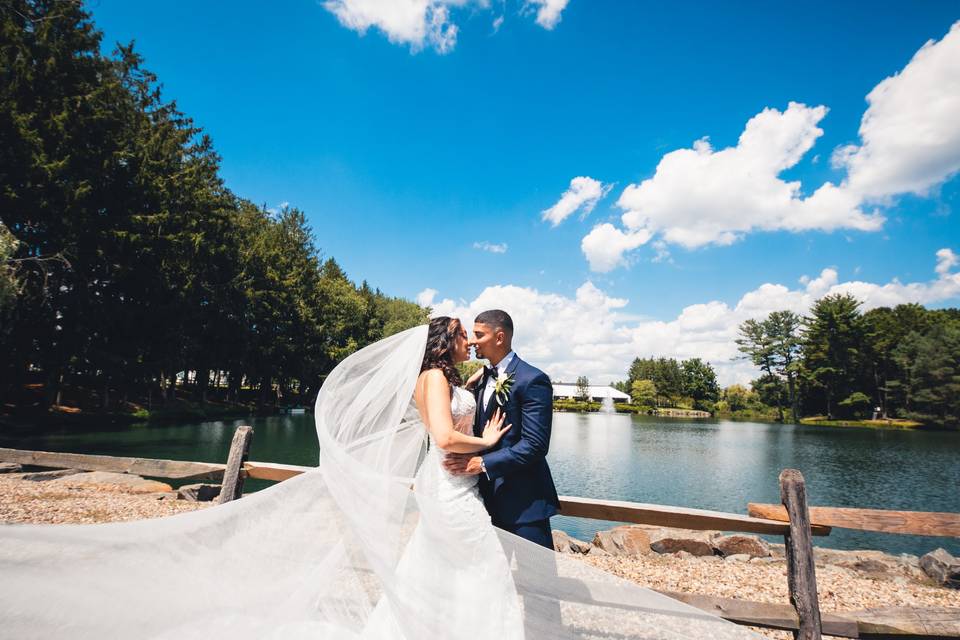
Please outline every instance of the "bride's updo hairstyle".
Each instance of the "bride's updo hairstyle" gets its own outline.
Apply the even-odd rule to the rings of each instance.
[[[421,368],[421,372],[431,369],[440,369],[450,384],[454,386],[461,386],[463,382],[459,372],[455,366],[453,353],[455,341],[461,329],[461,324],[458,319],[445,316],[441,316],[430,320],[426,348]]]

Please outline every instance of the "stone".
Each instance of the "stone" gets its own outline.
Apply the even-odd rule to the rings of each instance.
[[[591,545],[589,549],[586,554],[592,556],[607,556],[612,555],[603,549],[599,547]]]
[[[220,485],[199,483],[181,486],[178,490],[178,494],[181,499],[194,502],[205,501],[211,501],[219,495],[220,491]]]
[[[169,492],[174,490],[169,484],[153,480],[149,480],[133,474],[98,471],[82,472],[54,480],[55,483],[73,486],[89,486],[107,490],[121,491],[131,493],[146,493]]]
[[[646,531],[638,527],[630,526],[620,526],[607,531],[598,531],[593,541],[593,545],[603,549],[612,555],[623,556],[633,556],[650,553],[650,539]]]
[[[713,539],[714,548],[723,556],[738,555],[745,554],[751,558],[760,557],[767,557],[771,556],[771,551],[768,543],[755,536],[735,534],[737,535],[731,535],[719,536]]]
[[[854,562],[851,568],[868,573],[885,573],[890,568],[887,564],[878,560],[867,558],[869,559],[864,559]]]
[[[51,481],[68,476],[84,473],[83,471],[78,469],[60,469],[50,471],[26,473],[21,476],[21,479],[31,481],[36,481],[40,482],[45,481]]]
[[[22,466],[17,463],[4,462],[0,462],[0,473],[18,473],[22,471]]]
[[[751,555],[743,553],[745,554],[733,554],[725,556],[724,559],[729,562],[749,562],[751,559]]]
[[[680,551],[686,551],[694,556],[702,557],[714,555],[712,539],[718,532],[688,530],[658,527],[638,527],[647,532],[650,542],[650,548],[654,551],[661,554],[671,554]]]
[[[926,554],[920,558],[920,565],[925,573],[938,584],[953,588],[960,588],[960,561],[941,547],[936,550]]]
[[[553,549],[558,553],[571,553],[570,542],[570,536],[564,532],[559,530],[552,530]]]
[[[674,557],[678,559],[686,559],[694,557],[693,555],[686,551],[681,550],[673,554]]]

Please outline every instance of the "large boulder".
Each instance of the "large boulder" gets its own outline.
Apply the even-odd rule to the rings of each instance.
[[[650,542],[650,549],[661,554],[671,554],[680,551],[686,551],[695,557],[714,556],[713,538],[720,534],[715,531],[699,531],[659,527],[640,526],[648,535]]]
[[[646,531],[638,527],[632,526],[620,526],[607,531],[601,531],[597,532],[593,541],[593,545],[602,549],[611,555],[626,556],[640,555],[649,553],[651,548],[650,539]]]
[[[199,483],[181,486],[177,492],[180,499],[194,502],[203,501],[210,501],[216,498],[219,494],[221,489],[220,485]]]
[[[949,587],[956,588],[960,588],[960,561],[942,548],[939,548],[934,551],[927,554],[920,558],[920,565],[926,574],[938,584]]]
[[[713,539],[714,548],[723,556],[740,555],[747,555],[751,558],[760,557],[767,557],[771,555],[770,547],[766,542],[755,536],[735,534],[731,535],[719,536]]]
[[[131,474],[97,471],[74,474],[54,480],[51,482],[71,486],[81,486],[132,493],[145,493],[168,492],[173,490],[169,484],[157,481],[145,479],[137,475]]]

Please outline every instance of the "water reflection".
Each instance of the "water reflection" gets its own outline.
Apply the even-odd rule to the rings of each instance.
[[[663,504],[744,513],[748,502],[779,503],[778,473],[784,468],[798,468],[805,474],[811,504],[911,510],[960,512],[960,464],[957,457],[960,435],[953,433],[894,431],[654,418],[642,416],[555,413],[549,461],[561,494]],[[0,431],[0,447],[219,462],[225,462],[235,426],[251,424],[255,429],[251,459],[309,466],[317,465],[318,447],[311,414],[219,421],[179,425],[137,425],[95,429],[13,430]],[[816,540],[820,545],[844,548],[872,548],[921,554],[939,546],[960,555],[960,540],[834,530],[829,538]],[[586,540],[605,523],[558,517],[553,525]],[[247,490],[259,490],[270,483],[248,482]]]

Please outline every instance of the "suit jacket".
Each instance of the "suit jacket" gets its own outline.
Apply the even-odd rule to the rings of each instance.
[[[492,449],[482,455],[487,474],[480,474],[479,488],[485,505],[495,525],[511,525],[545,520],[559,511],[559,501],[553,480],[545,458],[548,452],[552,425],[552,384],[546,374],[523,361],[515,354],[505,372],[514,375],[513,385],[504,408],[506,413],[505,424],[512,424],[511,428]],[[474,424],[474,435],[481,435],[484,427],[498,405],[495,393],[485,411],[482,405],[485,384],[478,384],[475,393],[478,408]],[[492,378],[486,384],[496,384]]]

